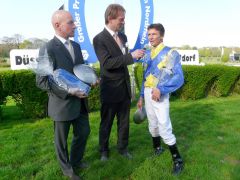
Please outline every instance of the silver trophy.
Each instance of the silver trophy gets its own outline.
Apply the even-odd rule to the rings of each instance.
[[[53,71],[53,63],[51,59],[48,55],[47,50],[48,49],[44,48],[39,50],[39,55],[36,59],[36,61],[31,62],[29,65],[31,70],[33,70],[37,75],[42,76],[48,76],[50,82],[54,83],[68,92],[72,92],[73,93],[79,91],[83,92],[86,95],[88,95],[90,91],[91,87],[87,84],[81,81],[78,77],[71,73],[63,69],[57,69]]]
[[[75,92],[80,91],[84,93],[86,95],[88,95],[90,91],[91,87],[77,78],[76,76],[63,69],[58,69],[53,72],[53,78],[54,80],[58,85],[59,86],[69,92]]]
[[[98,83],[97,82],[97,78],[98,79],[96,74],[94,70],[94,69],[87,65],[83,64],[77,64],[79,65],[75,65],[73,69],[74,73],[78,78],[79,79],[83,82],[89,85],[94,84]]]
[[[46,49],[42,52],[44,53],[39,53],[39,55],[36,59],[35,61],[30,61],[29,64],[29,69],[33,70],[36,74],[41,76],[52,75],[53,73],[53,64],[49,57]]]

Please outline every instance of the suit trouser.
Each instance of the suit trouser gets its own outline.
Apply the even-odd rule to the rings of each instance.
[[[80,165],[85,149],[87,141],[87,139],[90,133],[90,129],[88,117],[88,114],[82,114],[77,118],[73,120],[69,121],[54,121],[55,146],[57,157],[64,175],[70,175],[74,172],[73,171],[72,167]],[[73,127],[73,134],[71,146],[70,157],[70,161],[69,158],[68,149],[68,145],[67,141],[70,127],[71,124]]]
[[[161,136],[165,144],[169,145],[173,145],[176,143],[176,139],[173,133],[172,132],[172,126],[171,121],[169,115],[169,94],[163,95],[161,95],[161,99],[157,102],[153,100],[152,99],[152,88],[145,88],[144,93],[145,106],[148,119],[149,128],[150,134],[151,132],[152,137],[156,137]]]
[[[122,101],[117,103],[102,103],[101,108],[101,119],[99,131],[99,140],[100,152],[108,152],[109,150],[109,139],[113,122],[115,116],[116,114],[117,120],[117,131],[118,135],[117,142],[117,147],[119,152],[123,152],[127,150],[129,133],[129,117],[131,100],[130,99],[126,99]]]

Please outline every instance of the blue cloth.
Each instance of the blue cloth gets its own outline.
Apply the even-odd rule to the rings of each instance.
[[[173,60],[174,64],[173,62],[171,69],[163,68],[158,69],[158,64],[164,60],[164,59],[168,54],[171,49],[170,47],[165,46],[154,59],[151,59],[151,53],[147,52],[146,56],[145,65],[144,65],[146,70],[145,71],[144,69],[142,86],[140,94],[141,97],[144,97],[144,86],[146,79],[149,75],[153,75],[155,77],[159,79],[159,81],[156,87],[157,88],[159,89],[162,95],[170,93],[175,91],[182,86],[184,82],[184,78],[182,68],[180,61],[180,57],[179,53],[175,50],[172,50],[170,54],[171,58],[175,58]],[[171,71],[171,73],[166,73],[167,71]]]

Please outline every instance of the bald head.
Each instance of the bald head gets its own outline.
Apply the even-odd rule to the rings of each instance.
[[[56,34],[66,39],[67,39],[74,36],[74,31],[76,27],[73,20],[71,15],[68,11],[62,10],[58,10],[54,12],[52,16],[52,24]]]
[[[54,28],[55,30],[55,26],[54,25],[57,23],[61,23],[64,19],[64,18],[67,14],[71,14],[70,13],[64,10],[58,10],[54,12],[52,16],[52,24]]]

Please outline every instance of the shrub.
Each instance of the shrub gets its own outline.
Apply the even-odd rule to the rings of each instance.
[[[240,93],[240,84],[239,80],[240,74],[240,67],[233,67],[221,65],[208,65],[206,66],[183,66],[184,75],[185,81],[183,86],[173,94],[177,97],[184,99],[196,99],[203,98],[209,95],[213,95],[218,97],[221,96],[226,96],[232,93]],[[141,88],[142,76],[143,69],[139,64],[135,69],[135,77],[137,85],[139,89]]]
[[[46,117],[47,108],[47,104],[48,98],[47,93],[43,91],[36,87],[35,78],[35,74],[32,72],[28,70],[24,70],[14,71],[9,70],[1,73],[0,74],[0,91],[1,89],[0,98],[1,102],[0,103],[3,104],[5,97],[9,96],[13,97],[16,103],[16,104],[20,109],[25,117],[38,118]],[[90,110],[95,110],[99,109],[100,105],[99,96],[99,87],[96,87],[91,90],[89,97],[89,106]],[[99,74],[99,70],[97,73]]]
[[[5,95],[3,91],[2,84],[2,72],[0,72],[0,105],[4,103],[3,102]]]
[[[140,92],[141,89],[143,77],[143,65],[139,63],[138,63],[136,64],[135,65],[134,70],[134,74],[135,78],[136,86]]]
[[[23,113],[25,117],[38,118],[44,117],[46,116],[47,108],[46,109],[48,100],[47,93],[43,91],[36,87],[35,79],[35,75],[30,71],[25,70],[21,71],[15,71],[15,77],[16,77],[14,81],[16,85],[15,90],[13,95],[14,99],[16,102],[17,106],[19,106]]]
[[[0,104],[0,122],[2,119],[2,109]]]
[[[237,80],[238,82],[240,74],[240,70],[238,67],[222,66],[216,66],[216,71],[217,77],[213,84],[210,92],[208,93],[211,95],[218,96],[216,97],[223,96],[227,96],[233,92],[234,88],[237,84]],[[240,92],[236,90],[235,92],[237,93]]]
[[[208,96],[207,95],[208,89],[210,88],[212,83],[215,81],[216,75],[212,70],[211,72],[211,67],[207,66],[183,66],[184,75],[185,83],[184,81],[184,86],[178,90],[178,95],[183,99],[197,99]]]
[[[196,99],[203,98],[209,95],[218,96],[227,96],[233,93],[237,93],[240,94],[240,68],[220,65],[209,65],[207,66],[183,66],[183,69],[185,78],[185,82],[183,86],[173,94],[175,97],[185,99]],[[12,96],[16,102],[17,106],[19,106],[25,117],[37,118],[41,118],[46,116],[47,108],[47,102],[48,100],[47,93],[43,91],[36,87],[35,79],[35,75],[30,71],[26,70],[14,71],[9,70],[0,72],[0,104],[3,104],[6,97],[8,96]],[[89,105],[90,111],[97,110],[100,108],[100,94],[99,85],[90,91],[89,98]],[[139,64],[135,66],[134,72],[137,87],[140,91],[143,75],[143,66]],[[0,109],[0,119],[1,117],[1,107]],[[99,74],[99,68],[96,73]]]
[[[1,73],[2,91],[4,97],[9,96],[7,95],[12,95],[16,89],[15,90],[15,85],[14,81],[15,75],[14,71],[8,70],[6,71],[4,71]]]
[[[89,103],[88,103],[90,111],[92,111],[99,110],[100,108],[100,90],[99,85],[97,86],[92,88],[89,95],[88,100]],[[100,69],[98,68],[97,70],[96,68],[94,69],[98,77],[99,77],[100,73]]]
[[[10,67],[10,64],[8,62],[8,58],[2,57],[0,57],[0,67],[4,68],[5,67]]]
[[[88,99],[88,103],[90,111],[92,111],[99,110],[100,108],[100,91],[99,86],[92,88],[89,95]]]

